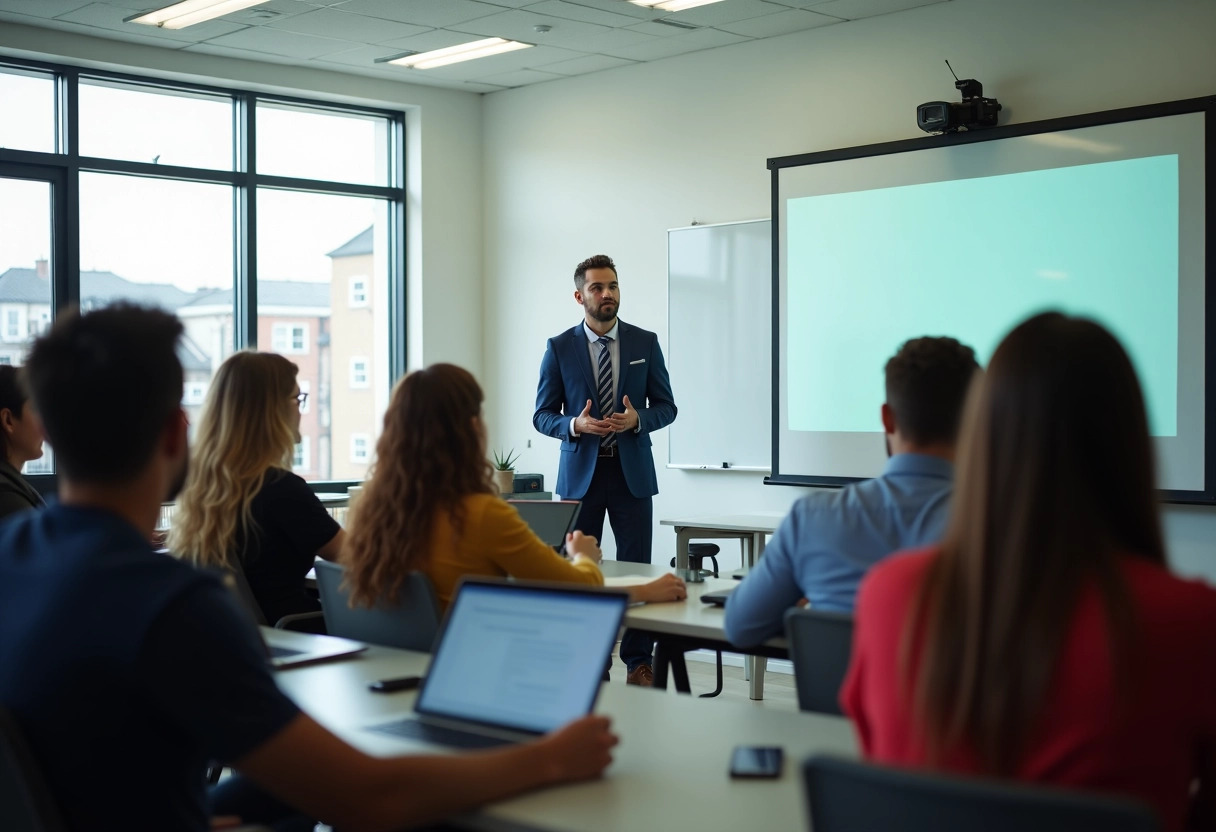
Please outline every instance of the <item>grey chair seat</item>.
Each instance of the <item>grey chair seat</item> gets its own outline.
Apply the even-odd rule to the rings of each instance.
[[[438,632],[441,618],[438,604],[431,581],[422,572],[411,573],[401,589],[397,602],[393,605],[381,600],[374,608],[351,608],[349,594],[343,585],[344,569],[341,565],[326,561],[318,561],[316,565],[317,584],[327,631],[331,635],[379,645],[430,653]]]

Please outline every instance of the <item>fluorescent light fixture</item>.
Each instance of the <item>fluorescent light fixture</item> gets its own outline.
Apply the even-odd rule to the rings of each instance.
[[[131,22],[169,29],[179,29],[264,3],[269,0],[182,0],[182,1],[160,9],[126,18],[123,22]]]
[[[673,12],[677,12],[721,1],[722,0],[630,0],[633,4],[659,10]]]
[[[403,55],[399,57],[383,59],[379,61],[424,70],[531,47],[533,44],[519,42],[493,37],[426,52]]]

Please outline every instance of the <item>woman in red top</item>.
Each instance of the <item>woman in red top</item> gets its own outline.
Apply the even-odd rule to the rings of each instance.
[[[875,569],[862,586],[857,606],[853,661],[842,692],[842,704],[856,725],[865,755],[878,762],[998,776],[1122,794],[1144,800],[1159,812],[1165,830],[1216,829],[1210,801],[1216,746],[1216,590],[1168,573],[1153,487],[1154,466],[1143,397],[1130,361],[1116,339],[1095,322],[1048,312],[1025,321],[1004,339],[972,394],[963,431],[951,523],[940,547],[890,559]]]

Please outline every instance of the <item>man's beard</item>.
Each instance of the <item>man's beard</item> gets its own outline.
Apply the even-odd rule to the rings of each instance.
[[[611,312],[605,312],[602,304],[589,312],[596,321],[605,322],[611,321],[616,317],[619,310],[619,305],[613,305]]]

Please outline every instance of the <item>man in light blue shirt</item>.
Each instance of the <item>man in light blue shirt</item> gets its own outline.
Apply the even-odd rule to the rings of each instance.
[[[881,475],[834,491],[818,491],[800,499],[780,525],[756,566],[730,597],[726,606],[726,637],[737,646],[751,646],[782,633],[784,612],[805,597],[814,609],[852,613],[860,580],[873,565],[898,550],[937,543],[944,533],[951,490],[954,449],[965,396],[978,367],[973,350],[950,337],[927,337],[908,340],[885,366],[886,400],[880,411],[890,457]]]

